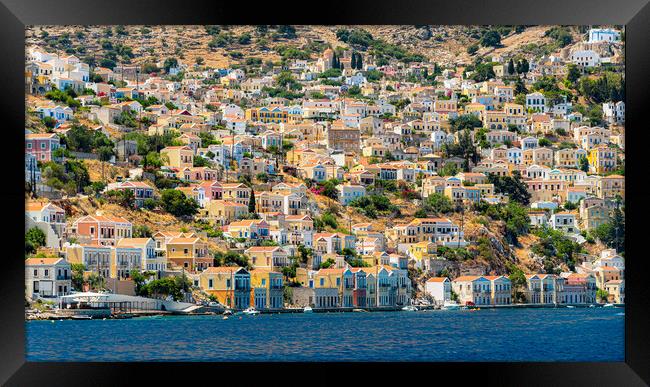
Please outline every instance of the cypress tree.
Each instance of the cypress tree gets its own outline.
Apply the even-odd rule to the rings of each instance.
[[[351,67],[352,69],[356,69],[356,53],[353,52],[351,56]]]
[[[511,58],[508,63],[507,71],[509,75],[510,75],[514,74],[515,70],[514,65],[512,58]]]
[[[361,70],[363,67],[363,62],[362,55],[359,53],[357,53],[357,58],[356,62],[357,66],[357,69]]]
[[[253,214],[256,213],[255,195],[253,189],[251,189],[251,196],[248,205],[248,209],[249,213]]]

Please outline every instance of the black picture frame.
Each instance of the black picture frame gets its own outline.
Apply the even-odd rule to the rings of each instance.
[[[239,384],[248,384],[257,379],[273,384],[297,383],[324,384],[344,383],[376,377],[388,382],[384,375],[405,375],[402,384],[419,375],[425,375],[424,383],[440,383],[443,377],[462,382],[504,385],[646,385],[650,383],[649,316],[647,302],[650,298],[648,262],[643,249],[648,211],[644,179],[648,174],[642,169],[649,165],[644,158],[649,137],[644,118],[650,98],[650,11],[648,0],[502,0],[480,1],[462,0],[448,1],[367,1],[313,3],[314,9],[304,2],[252,3],[193,1],[155,1],[3,0],[0,9],[0,32],[2,49],[1,110],[5,123],[3,132],[4,178],[8,180],[0,192],[6,223],[4,241],[10,247],[4,257],[0,285],[3,302],[0,318],[0,383],[13,386],[64,385],[105,385],[128,384],[139,377],[151,384],[181,377],[188,383],[204,378],[217,382],[227,376],[241,376]],[[626,282],[625,361],[618,363],[401,363],[397,364],[323,363],[91,363],[44,363],[25,362],[24,292],[22,255],[24,194],[23,189],[23,133],[20,128],[24,123],[24,30],[26,25],[75,24],[262,24],[475,24],[572,25],[607,24],[626,25],[626,143],[627,172],[626,218],[628,223],[626,239]]]

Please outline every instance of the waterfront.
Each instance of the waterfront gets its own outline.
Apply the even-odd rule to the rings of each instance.
[[[26,321],[27,361],[624,361],[624,308],[555,308],[550,309],[495,309],[447,311],[300,314],[276,314],[236,317],[223,320],[220,315],[144,317],[125,320],[49,321]]]

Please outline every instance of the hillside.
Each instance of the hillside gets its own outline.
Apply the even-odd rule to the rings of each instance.
[[[444,65],[470,63],[477,55],[472,56],[467,53],[467,47],[478,43],[483,26],[447,26],[375,25],[369,26],[295,26],[295,35],[279,33],[277,28],[262,32],[254,26],[220,26],[218,32],[208,33],[206,28],[187,28],[190,26],[124,26],[120,33],[113,32],[108,33],[105,27],[93,26],[76,27],[72,26],[39,26],[26,29],[26,41],[28,45],[35,44],[48,46],[99,62],[109,50],[120,52],[117,45],[127,46],[132,52],[132,58],[120,57],[124,63],[140,64],[161,61],[170,57],[178,57],[186,63],[194,63],[197,57],[203,58],[205,66],[223,68],[236,64],[245,64],[248,59],[253,58],[276,62],[283,58],[279,52],[286,45],[303,49],[313,58],[320,53],[320,49],[326,46],[348,48],[347,44],[338,39],[336,33],[340,29],[361,29],[370,33],[372,37],[420,54],[431,60]],[[543,35],[550,28],[546,26],[531,26],[518,33],[513,29],[502,36],[501,48],[479,47],[478,56],[521,52],[526,48],[530,49],[531,40],[537,47],[551,44],[552,39]],[[103,48],[108,39],[119,42]],[[574,38],[578,38],[578,33],[573,31]],[[216,45],[209,46],[214,39]]]

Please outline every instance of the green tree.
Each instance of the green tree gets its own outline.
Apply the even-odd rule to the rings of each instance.
[[[574,64],[568,64],[567,69],[567,78],[566,76],[567,81],[571,83],[573,85],[575,85],[581,75],[581,73],[577,66]]]
[[[176,58],[170,57],[171,58],[167,58],[164,62],[163,67],[166,73],[169,73],[170,69],[173,68],[177,68],[178,66],[178,61]]]
[[[451,127],[452,131],[458,131],[466,129],[472,130],[475,128],[479,128],[483,126],[482,121],[476,115],[472,114],[464,114],[454,118],[448,120]]]
[[[161,200],[161,205],[164,210],[177,217],[194,215],[198,210],[198,205],[194,199],[186,197],[184,193],[181,191],[173,189],[166,189],[162,191]]]
[[[146,225],[134,225],[133,228],[133,237],[136,238],[150,238],[153,234],[152,230]]]
[[[433,193],[426,198],[425,205],[425,209],[432,211],[438,214],[446,214],[450,213],[454,211],[454,207],[452,201],[446,196],[442,194],[438,193]]]
[[[438,172],[440,176],[455,176],[459,171],[457,166],[456,163],[450,162],[449,162],[444,164],[444,165]]]
[[[579,169],[584,172],[589,172],[589,162],[587,158],[588,157],[582,156],[579,159]]]
[[[84,272],[86,269],[84,264],[78,263],[71,263],[71,276],[72,288],[75,290],[80,291],[83,289],[84,277]]]
[[[111,190],[105,193],[106,198],[111,202],[119,205],[125,208],[134,208],[135,204],[135,199],[134,194],[132,190],[124,189],[126,190]]]
[[[492,30],[488,30],[490,31],[485,32],[481,38],[479,42],[482,46],[487,47],[497,47],[501,45],[501,36],[498,31]]]
[[[472,163],[476,164],[480,159],[480,155],[474,143],[469,129],[465,129],[458,138],[458,142],[456,143],[447,144],[443,145],[443,151],[449,156],[455,156],[463,158],[465,160],[463,166],[465,171],[469,171]]]
[[[328,258],[325,262],[321,262],[320,267],[322,269],[324,269],[332,267],[336,263],[334,259],[330,258]]]
[[[510,272],[509,278],[511,282],[514,297],[516,302],[525,302],[525,294],[522,290],[526,288],[527,284],[526,278],[524,272],[519,268],[513,264],[510,264],[508,268]]]
[[[45,246],[46,242],[46,236],[42,230],[37,227],[33,227],[28,230],[25,235],[25,249],[27,254],[33,253],[40,247]]]
[[[531,194],[528,192],[526,184],[522,181],[521,174],[517,171],[513,171],[512,176],[498,176],[494,174],[488,174],[488,179],[490,183],[494,184],[496,193],[500,193],[508,196],[512,200],[524,205],[529,205]]]
[[[599,288],[596,293],[596,298],[602,302],[607,302],[608,300],[609,294],[606,290],[602,289]]]
[[[248,212],[252,214],[256,213],[256,209],[255,196],[254,189],[251,189],[251,194],[248,205]]]
[[[359,53],[357,53],[356,66],[357,66],[356,69],[361,70],[363,69],[363,59],[361,54]]]

